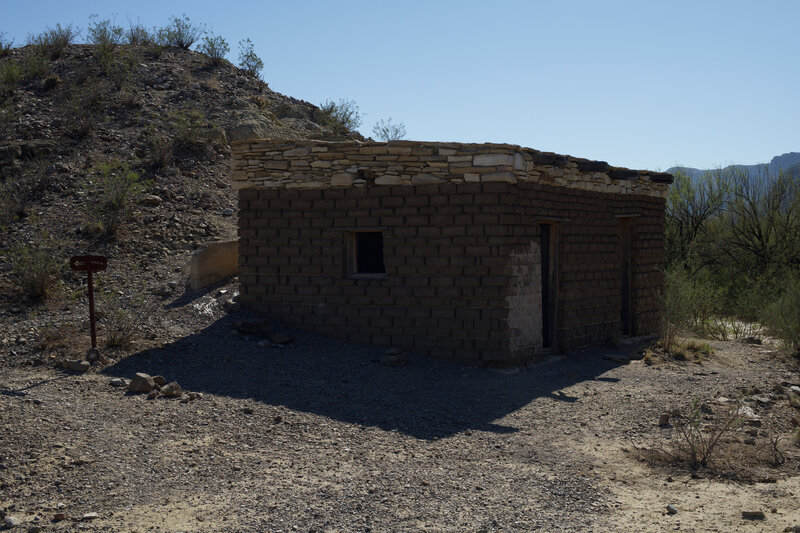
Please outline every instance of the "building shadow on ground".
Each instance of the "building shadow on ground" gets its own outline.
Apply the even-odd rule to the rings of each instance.
[[[104,370],[107,375],[129,378],[136,372],[163,375],[167,380],[176,381],[186,390],[235,398],[247,398],[268,404],[316,414],[345,422],[394,430],[422,439],[443,438],[465,430],[479,430],[500,433],[514,433],[518,428],[495,422],[537,398],[546,396],[558,401],[573,402],[577,400],[561,390],[575,383],[594,379],[609,380],[601,375],[619,364],[603,360],[602,354],[615,352],[609,348],[587,350],[564,357],[553,357],[515,374],[465,366],[407,353],[407,365],[389,368],[378,361],[386,348],[343,342],[280,326],[272,329],[293,337],[294,341],[284,347],[258,345],[264,337],[235,334],[230,327],[233,321],[255,317],[240,313],[222,318],[200,332],[167,345],[133,354]]]

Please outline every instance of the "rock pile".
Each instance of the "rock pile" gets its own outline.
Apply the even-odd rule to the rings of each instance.
[[[170,398],[179,398],[182,403],[187,403],[201,398],[202,394],[195,392],[186,391],[175,381],[168,383],[164,377],[159,375],[153,376],[141,372],[135,374],[127,386],[128,392],[133,394],[146,393],[148,399],[155,399],[159,397]],[[120,387],[120,378],[116,378],[111,380],[109,384],[114,387]]]

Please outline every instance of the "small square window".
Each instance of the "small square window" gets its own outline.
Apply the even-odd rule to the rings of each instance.
[[[348,275],[359,274],[385,275],[385,270],[383,250],[383,234],[379,231],[354,231],[347,234],[348,270]]]

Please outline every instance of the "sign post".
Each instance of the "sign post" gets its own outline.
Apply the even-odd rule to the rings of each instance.
[[[97,350],[93,286],[93,272],[107,269],[107,258],[104,256],[98,256],[86,255],[84,256],[73,256],[70,260],[70,269],[78,271],[86,271],[87,275],[90,322],[91,338],[91,347],[87,359],[92,360],[99,358],[99,351]]]

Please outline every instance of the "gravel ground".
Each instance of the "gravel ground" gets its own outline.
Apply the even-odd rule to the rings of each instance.
[[[609,347],[552,358],[515,373],[470,368],[407,354],[404,367],[381,365],[382,349],[327,339],[279,326],[272,328],[295,339],[283,347],[231,330],[232,321],[253,318],[238,312],[212,321],[204,330],[162,346],[134,353],[103,369],[78,376],[50,367],[0,366],[0,510],[20,523],[20,532],[39,524],[45,532],[78,529],[111,531],[493,531],[659,530],[668,526],[660,497],[665,473],[637,460],[629,450],[659,436],[658,415],[697,396],[713,398],[756,386],[768,391],[775,383],[798,381],[798,373],[760,346],[716,342],[717,353],[702,365],[673,363],[648,366],[638,360],[626,366],[605,360]],[[190,402],[134,395],[109,384],[114,377],[131,378],[136,371],[161,376],[203,396]],[[789,492],[784,483],[794,483],[798,456],[792,453],[771,487]],[[735,502],[713,524],[736,529],[741,521]],[[780,529],[800,518],[796,511],[779,509]],[[698,512],[694,517],[695,530],[714,530]],[[643,510],[631,502],[651,502]]]

